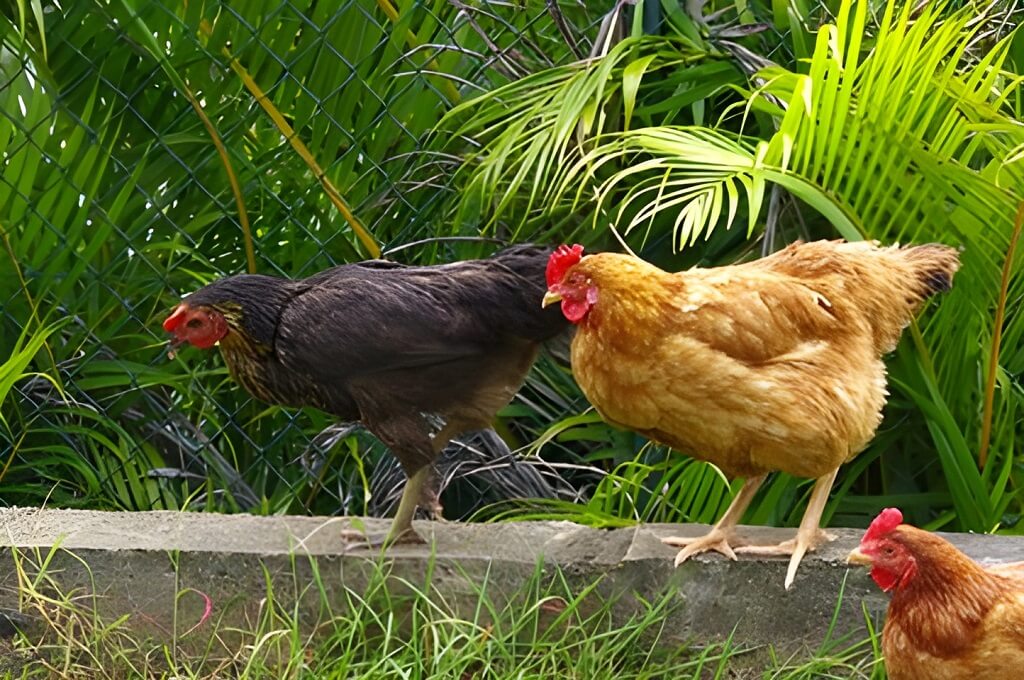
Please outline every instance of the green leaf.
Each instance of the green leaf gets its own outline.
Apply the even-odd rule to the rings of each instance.
[[[26,371],[29,364],[39,352],[50,335],[58,329],[63,324],[59,322],[42,328],[30,335],[27,327],[16,342],[12,353],[0,366],[0,406],[5,401],[14,384],[28,375]],[[56,388],[60,389],[56,382],[49,378]]]
[[[628,131],[636,102],[636,96],[644,74],[657,55],[649,55],[629,63],[623,68],[622,77],[622,90],[624,109],[624,129]]]

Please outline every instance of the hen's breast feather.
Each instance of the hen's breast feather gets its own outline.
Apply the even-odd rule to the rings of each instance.
[[[866,348],[847,347],[820,340],[807,341],[775,360],[752,365],[739,361],[682,332],[627,346],[622,334],[578,333],[574,341],[577,376],[584,391],[608,422],[634,429],[693,456],[711,461],[739,476],[780,469],[804,477],[817,477],[844,462],[865,447],[878,425],[885,396],[884,364]]]

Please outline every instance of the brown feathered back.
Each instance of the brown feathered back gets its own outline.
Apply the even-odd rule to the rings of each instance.
[[[815,283],[813,287],[828,298],[851,300],[855,308],[862,312],[872,327],[876,350],[880,355],[894,350],[902,332],[928,297],[951,289],[953,276],[959,267],[959,252],[954,248],[939,244],[881,247],[874,241],[849,242],[831,241],[819,241],[807,243],[794,243],[782,250],[752,264]]]

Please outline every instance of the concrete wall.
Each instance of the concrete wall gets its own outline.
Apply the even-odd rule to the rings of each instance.
[[[721,640],[735,632],[734,641],[744,645],[772,645],[786,653],[815,648],[823,639],[846,579],[836,631],[864,634],[863,604],[879,620],[888,601],[860,569],[848,569],[843,560],[862,535],[860,530],[831,530],[838,539],[804,560],[792,590],[782,589],[786,560],[745,558],[733,563],[717,555],[701,556],[675,569],[671,563],[675,551],[659,542],[661,535],[697,535],[707,528],[694,525],[647,525],[629,529],[597,530],[559,522],[481,524],[417,522],[420,532],[433,538],[433,546],[396,547],[383,556],[360,549],[344,552],[341,530],[352,528],[348,519],[157,512],[123,513],[0,508],[0,610],[18,611],[18,597],[13,551],[26,558],[29,573],[36,553],[59,545],[49,569],[62,590],[99,595],[94,604],[109,621],[128,613],[132,624],[159,637],[173,630],[176,598],[178,622],[198,622],[206,603],[187,588],[207,594],[214,604],[214,616],[229,625],[245,625],[256,616],[266,590],[265,573],[270,573],[279,602],[298,599],[313,615],[320,595],[306,591],[316,567],[330,598],[342,602],[345,587],[360,592],[378,559],[389,562],[395,588],[402,588],[401,579],[421,585],[430,566],[432,587],[468,616],[477,602],[476,586],[487,579],[489,596],[496,599],[521,597],[520,586],[535,573],[539,560],[549,572],[556,567],[580,588],[601,578],[598,596],[616,598],[615,612],[624,619],[639,607],[637,597],[650,601],[672,591],[680,606],[673,608],[667,641],[703,643]],[[974,558],[999,562],[1024,559],[1024,538],[955,535],[954,542]],[[772,543],[792,536],[793,530],[746,527],[741,531],[754,542]],[[385,531],[387,520],[360,519],[370,531]]]

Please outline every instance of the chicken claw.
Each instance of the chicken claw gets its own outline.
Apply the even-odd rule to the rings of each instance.
[[[765,555],[791,555],[784,586],[787,591],[793,584],[798,567],[806,552],[814,550],[822,544],[835,538],[820,529],[820,520],[832,485],[838,471],[837,467],[829,473],[817,479],[797,533],[796,538],[785,541],[775,546],[747,546],[740,551],[746,554]]]
[[[793,583],[797,569],[805,554],[814,550],[833,539],[836,537],[816,527],[809,531],[799,530],[796,538],[787,540],[772,546],[746,546],[738,547],[736,551],[746,555],[767,556],[791,556],[784,584],[787,591]]]
[[[379,533],[368,534],[356,529],[347,529],[340,532],[344,544],[343,551],[345,553],[365,549],[380,549],[398,545],[416,545],[425,544],[426,540],[416,532],[410,529],[393,538],[387,533]]]
[[[694,555],[713,550],[735,561],[737,557],[729,542],[732,537],[732,532],[727,532],[715,527],[707,534],[701,537],[666,537],[661,539],[664,544],[683,548],[676,556],[674,564],[678,566]]]
[[[737,560],[736,556],[729,542],[735,538],[735,527],[767,475],[761,475],[747,479],[725,513],[716,525],[703,537],[669,537],[661,539],[664,544],[683,548],[674,559],[677,567],[693,555],[712,550],[719,552],[732,560]]]

